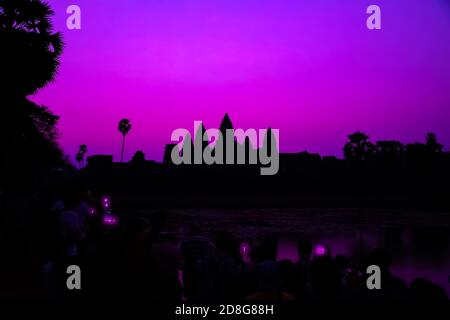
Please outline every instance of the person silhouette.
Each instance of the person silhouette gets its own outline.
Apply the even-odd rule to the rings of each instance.
[[[300,300],[306,300],[309,298],[311,291],[311,266],[312,262],[311,258],[313,249],[313,246],[310,240],[305,238],[300,238],[297,243],[297,247],[298,261],[296,262],[297,276],[297,295]]]
[[[409,300],[421,302],[428,301],[447,301],[448,297],[443,287],[441,287],[424,278],[417,278],[412,281],[409,290]]]
[[[362,284],[364,292],[368,300],[406,300],[408,295],[408,289],[404,280],[393,275],[390,270],[390,267],[392,263],[392,259],[388,252],[382,249],[376,249],[371,252],[367,258],[365,271],[369,265],[375,265],[379,267],[381,272],[381,282],[382,290],[368,290],[366,286],[366,280]]]

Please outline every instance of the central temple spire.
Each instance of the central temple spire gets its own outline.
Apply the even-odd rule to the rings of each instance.
[[[225,113],[225,114],[221,122],[220,127],[220,132],[221,130],[222,134],[225,134],[226,130],[229,129],[233,129],[233,125],[231,120],[228,114],[229,113]]]

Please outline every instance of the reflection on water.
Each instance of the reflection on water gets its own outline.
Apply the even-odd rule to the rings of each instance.
[[[183,226],[194,224],[202,227],[206,234],[213,235],[216,231],[225,229],[232,232],[243,240],[263,237],[269,235],[275,235],[279,238],[278,249],[278,259],[284,259],[297,260],[296,241],[300,236],[307,236],[316,244],[321,244],[331,247],[333,255],[347,255],[356,266],[365,255],[373,249],[379,247],[387,249],[393,257],[392,272],[409,283],[416,277],[424,277],[445,288],[450,297],[450,214],[410,211],[364,210],[348,209],[280,209],[276,210],[255,209],[251,210],[183,210],[175,211],[172,217],[172,225]],[[183,227],[178,231],[183,232]]]
[[[312,237],[314,242],[330,246],[334,255],[344,255],[350,257],[355,265],[369,252],[378,247],[386,248],[393,258],[393,262],[392,271],[394,275],[399,276],[409,283],[414,279],[418,277],[423,277],[444,287],[450,297],[450,282],[449,284],[450,268],[449,231],[441,228],[437,229],[412,229],[406,228],[389,230],[385,233],[372,233],[363,231],[359,234],[353,236],[349,235],[343,236],[333,236],[329,235]],[[279,241],[278,256],[278,260],[287,259],[295,261],[297,259],[296,246],[296,239],[292,238],[281,238]]]

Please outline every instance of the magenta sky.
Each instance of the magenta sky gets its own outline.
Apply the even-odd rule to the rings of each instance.
[[[57,80],[32,98],[60,115],[61,144],[72,159],[80,143],[88,144],[90,154],[113,154],[118,160],[121,137],[116,128],[120,118],[129,118],[134,126],[128,136],[127,159],[139,148],[150,158],[160,160],[166,143],[170,142],[171,131],[177,128],[192,128],[194,120],[203,120],[206,127],[217,127],[224,113],[229,113],[236,127],[249,128],[280,128],[280,149],[288,152],[305,150],[340,156],[347,134],[362,129],[374,139],[397,139],[407,142],[423,140],[427,131],[435,131],[448,150],[450,143],[450,3],[445,0],[378,0],[370,1],[348,0],[152,0],[50,0],[55,12],[55,28],[63,32],[66,46]],[[65,28],[66,7],[75,3],[82,8],[82,31],[70,31]],[[382,31],[371,31],[366,28],[366,7],[377,3],[382,9]]]

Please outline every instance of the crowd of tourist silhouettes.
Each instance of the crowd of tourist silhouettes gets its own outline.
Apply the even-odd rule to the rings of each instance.
[[[447,300],[445,289],[423,278],[417,278],[410,285],[390,272],[391,258],[388,252],[378,249],[370,252],[356,264],[350,257],[334,255],[331,247],[317,247],[307,238],[300,237],[297,245],[298,261],[287,260],[277,261],[277,239],[273,236],[263,237],[242,242],[228,230],[218,230],[214,236],[207,236],[198,225],[190,225],[187,232],[181,233],[168,232],[167,225],[168,211],[162,210],[153,212],[148,219],[130,217],[115,224],[107,224],[103,218],[105,210],[104,200],[97,199],[91,194],[83,192],[71,185],[67,190],[55,198],[48,211],[49,215],[46,234],[43,276],[45,280],[43,289],[50,298],[112,298],[147,299],[151,301],[223,301],[294,300],[302,302],[311,302],[325,300],[422,300]],[[68,290],[66,286],[66,267],[72,264],[79,265],[83,273],[82,290]],[[366,268],[370,265],[378,265],[381,270],[381,290],[369,290],[366,284],[367,277]]]

